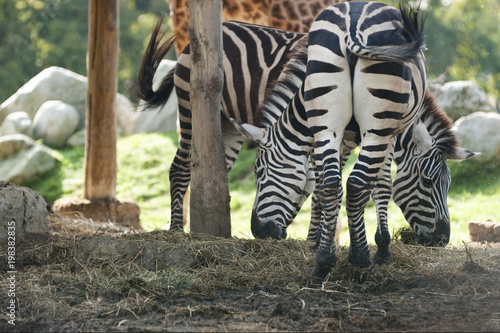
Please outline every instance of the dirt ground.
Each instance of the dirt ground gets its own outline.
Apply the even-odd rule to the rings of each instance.
[[[227,239],[162,231],[141,234],[128,232],[117,226],[86,223],[51,216],[52,233],[28,236],[16,243],[15,282],[15,298],[8,295],[10,276],[5,247],[1,248],[0,276],[2,285],[0,331],[189,331],[193,332],[258,331],[296,332],[349,331],[500,331],[500,246],[495,243],[469,243],[458,247],[430,248],[404,244],[398,239],[390,246],[395,260],[386,265],[360,269],[347,263],[348,248],[337,248],[338,263],[331,273],[330,280],[322,285],[311,285],[309,277],[314,264],[314,254],[308,242],[296,240],[275,241],[271,240]],[[12,298],[16,300],[15,325],[9,324],[7,306]]]

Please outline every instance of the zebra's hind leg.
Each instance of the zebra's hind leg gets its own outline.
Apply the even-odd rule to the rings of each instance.
[[[318,191],[316,186],[311,197],[311,216],[307,240],[314,242],[312,249],[317,250],[318,246],[319,246],[320,234],[319,230],[322,216],[322,211]]]
[[[313,283],[320,283],[324,281],[332,268],[336,263],[335,246],[334,242],[337,220],[340,209],[342,194],[342,188],[340,171],[334,164],[325,172],[318,183],[318,188],[322,210],[321,225],[316,257],[316,264],[312,273]]]
[[[181,147],[182,141],[181,141],[175,157],[170,168],[169,176],[170,182],[171,208],[171,213],[170,230],[183,230],[183,220],[184,216],[183,205],[184,200],[190,181],[191,176],[190,163],[190,156],[189,152],[186,153]]]
[[[349,261],[350,263],[363,267],[372,265],[370,258],[370,254],[366,238],[364,218],[364,211],[371,194],[371,187],[370,182],[366,180],[366,175],[358,169],[355,166],[347,181],[346,189],[347,193],[346,198],[346,207],[349,223],[350,242]]]
[[[386,155],[386,160],[378,175],[376,182],[375,180],[372,196],[375,203],[377,214],[377,230],[375,236],[375,241],[377,245],[377,251],[374,257],[374,262],[377,264],[383,264],[392,260],[392,255],[389,249],[389,245],[391,240],[391,237],[388,226],[388,219],[387,210],[389,201],[391,197],[392,191],[391,166],[392,160],[392,151],[391,154]],[[389,146],[393,149],[393,145]]]

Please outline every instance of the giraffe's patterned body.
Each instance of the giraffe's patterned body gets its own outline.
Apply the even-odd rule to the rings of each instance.
[[[296,32],[306,33],[317,15],[325,8],[335,3],[344,2],[341,0],[223,0],[223,4],[222,17],[223,21],[231,20],[274,27]],[[176,52],[179,55],[189,43],[189,35],[187,29],[189,25],[188,0],[166,0],[169,5],[172,30],[177,39],[176,42]]]

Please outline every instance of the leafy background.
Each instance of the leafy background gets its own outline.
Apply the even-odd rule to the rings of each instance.
[[[60,66],[86,76],[86,65],[88,2],[71,0],[0,0],[0,66],[0,102],[5,100],[31,78],[48,66]],[[496,0],[434,0],[408,1],[382,0],[397,7],[399,2],[408,3],[419,3],[426,16],[425,28],[429,77],[434,78],[450,67],[449,80],[473,80],[489,93],[499,98],[500,94],[500,2]],[[170,12],[166,0],[120,0],[120,48],[119,71],[119,91],[125,94],[124,84],[136,76],[142,55],[153,27],[160,17],[168,16]],[[166,20],[164,29],[169,29],[170,23]]]

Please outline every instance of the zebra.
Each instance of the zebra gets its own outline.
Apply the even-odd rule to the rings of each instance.
[[[427,89],[420,113],[420,120],[417,124],[412,123],[406,130],[395,138],[394,146],[397,171],[393,187],[390,172],[390,163],[386,164],[384,170],[376,181],[377,187],[372,195],[377,208],[378,227],[376,232],[375,239],[378,248],[374,259],[377,264],[389,261],[392,257],[388,247],[391,240],[387,222],[387,205],[392,193],[395,202],[401,209],[406,219],[419,237],[419,241],[424,245],[445,245],[449,241],[450,229],[450,218],[446,201],[451,180],[447,160],[465,160],[477,154],[460,147],[456,134],[451,130],[452,122],[437,104],[432,94]],[[307,126],[307,118],[303,102],[303,86],[295,96],[283,115],[274,126],[265,129],[233,121],[237,129],[249,139],[258,142],[260,146],[256,164],[256,181],[258,189],[252,219],[261,224],[273,224],[280,219],[279,215],[286,216],[287,210],[279,210],[277,205],[263,215],[259,215],[261,197],[270,198],[271,202],[280,200],[285,201],[292,207],[300,204],[282,196],[274,197],[276,189],[272,187],[273,167],[273,161],[279,161],[273,156],[287,151],[291,147],[295,148],[294,157],[301,155],[306,160],[313,149],[314,139],[310,130]],[[342,161],[342,167],[351,151],[360,143],[359,128],[355,122],[349,122],[344,135],[344,147]],[[275,182],[283,185],[282,174],[293,175],[304,174],[303,163],[298,163],[293,170],[283,170],[282,165],[277,165],[276,169],[281,171],[276,176]],[[315,219],[311,218],[308,240],[319,241],[319,216]],[[294,219],[283,217],[287,224],[273,228],[286,228]],[[319,215],[320,204],[313,204],[313,210]],[[295,184],[292,188],[284,190],[289,193],[301,187]],[[275,215],[266,220],[271,214],[271,210]],[[290,165],[290,161],[285,161],[284,165]],[[293,146],[298,142],[302,143],[298,146]]]
[[[229,122],[230,117],[242,122],[264,126],[270,126],[280,115],[272,112],[264,114],[257,112],[271,83],[282,79],[284,65],[288,64],[286,74],[293,78],[297,74],[295,86],[299,86],[305,77],[307,34],[291,32],[285,30],[233,21],[224,21],[223,26],[223,53],[224,81],[221,110],[223,139],[225,150],[227,170],[229,172],[244,142],[245,138]],[[165,103],[175,87],[179,105],[178,116],[180,135],[177,152],[171,165],[169,175],[170,183],[171,209],[170,230],[183,230],[183,202],[191,178],[191,130],[190,83],[190,45],[179,55],[176,67],[164,77],[157,91],[152,90],[152,79],[160,62],[174,46],[175,39],[170,39],[161,44],[164,34],[160,33],[162,21],[161,19],[155,27],[144,55],[136,84],[132,92],[137,98],[144,101],[143,110],[156,107]],[[314,176],[311,167],[309,187],[304,189],[304,201],[313,190]],[[292,97],[294,90],[287,96],[283,96],[285,103]],[[258,238],[259,232],[252,227],[252,231]]]
[[[359,157],[347,181],[347,208],[351,241],[348,261],[359,266],[371,265],[364,227],[363,212],[370,195],[385,204],[389,186],[382,186],[390,180],[387,170],[391,162],[394,137],[412,126],[412,150],[422,156],[429,152],[435,142],[418,116],[428,104],[421,104],[427,99],[425,65],[422,42],[422,26],[414,10],[399,10],[377,2],[355,2],[330,6],[321,13],[310,28],[306,79],[277,123],[266,130],[232,121],[241,133],[258,142],[260,146],[256,163],[257,197],[252,216],[261,224],[280,224],[285,228],[300,201],[300,189],[307,183],[308,159],[311,154],[315,164],[316,182],[321,210],[321,230],[317,246],[316,265],[312,274],[317,281],[324,279],[336,260],[332,242],[342,194],[340,168],[347,134],[353,131],[359,135],[354,141],[361,144]],[[434,243],[438,240],[447,244],[449,237],[449,215],[436,216],[440,221],[433,220],[428,212],[433,203],[421,214],[428,217],[422,220],[417,209],[406,215],[411,205],[395,195],[410,223],[426,242]],[[441,184],[425,185],[446,196],[433,195],[430,199],[445,202],[438,205],[437,211],[443,213],[443,207],[447,209],[446,202],[447,187],[450,181],[449,175],[442,177],[436,173]],[[378,222],[378,246],[386,249],[376,253],[383,257],[389,256],[386,244],[391,238]],[[451,158],[465,159],[475,154],[453,145]],[[270,204],[273,191],[285,209],[277,209]],[[277,211],[285,217],[279,221],[271,210]],[[442,227],[441,223],[448,224],[448,228]],[[403,175],[394,182],[404,179]]]

